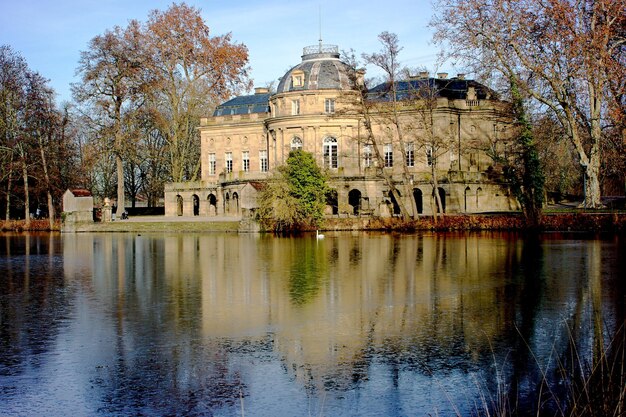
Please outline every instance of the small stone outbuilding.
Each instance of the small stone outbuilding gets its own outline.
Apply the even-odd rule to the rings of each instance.
[[[90,191],[85,189],[68,189],[63,195],[63,210],[65,222],[93,222],[93,197]]]

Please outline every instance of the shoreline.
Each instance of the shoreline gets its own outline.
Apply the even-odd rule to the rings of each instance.
[[[160,232],[179,233],[202,232],[259,233],[256,223],[230,217],[177,217],[155,216],[136,216],[126,220],[118,220],[105,223],[97,222],[61,223],[57,221],[54,228],[50,229],[48,220],[31,220],[30,228],[26,228],[24,220],[0,221],[0,232],[50,232],[77,233],[122,232]],[[495,213],[494,214],[448,215],[439,218],[435,221],[432,216],[425,216],[414,219],[363,217],[339,217],[327,218],[319,229],[326,231],[395,231],[400,232],[429,231],[531,231],[520,214]],[[542,217],[539,227],[532,230],[540,232],[599,232],[622,233],[626,232],[626,213],[622,212],[569,212],[567,213],[545,213]]]

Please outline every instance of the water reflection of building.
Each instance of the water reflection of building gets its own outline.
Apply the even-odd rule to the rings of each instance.
[[[497,235],[392,235],[360,234],[327,235],[323,242],[313,238],[283,239],[254,235],[191,234],[164,236],[104,235],[64,235],[65,275],[68,285],[80,284],[87,295],[73,328],[116,343],[93,346],[86,355],[107,364],[122,356],[125,366],[109,371],[106,390],[131,384],[132,377],[153,376],[173,390],[210,393],[228,386],[228,392],[218,394],[235,402],[248,380],[233,357],[241,353],[262,351],[281,362],[287,374],[306,389],[341,390],[372,378],[381,361],[392,370],[383,377],[394,379],[406,369],[427,375],[492,367],[498,340],[508,339],[500,351],[511,360],[511,381],[533,384],[533,357],[518,354],[527,343],[538,354],[551,349],[563,320],[571,318],[574,332],[591,345],[597,334],[583,330],[583,324],[614,317],[599,315],[609,303],[601,272],[604,265],[615,261],[605,258],[604,242],[594,241],[567,247],[560,243],[539,245]],[[566,341],[557,348],[567,349]]]
[[[367,236],[357,235],[350,239],[328,239],[322,243],[311,240],[274,239],[268,244],[256,246],[252,238],[201,239],[198,243],[199,253],[207,254],[201,258],[203,331],[207,337],[263,338],[269,333],[273,334],[275,350],[283,356],[287,366],[301,381],[321,384],[330,377],[334,384],[351,384],[355,376],[355,368],[361,368],[372,350],[389,350],[389,354],[405,351],[417,358],[416,352],[430,346],[435,347],[430,355],[474,357],[488,348],[488,340],[498,335],[509,320],[507,307],[498,302],[502,295],[502,283],[490,276],[489,271],[500,270],[517,254],[488,241],[469,238]],[[344,375],[337,375],[338,370],[343,370]],[[183,268],[182,275],[189,273]]]

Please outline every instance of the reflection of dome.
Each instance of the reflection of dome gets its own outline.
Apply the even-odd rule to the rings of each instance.
[[[334,45],[316,45],[304,48],[302,58],[302,62],[291,69],[282,77],[277,89],[277,93],[306,90],[332,89],[347,90],[351,89],[351,84],[347,75],[349,69],[348,65],[339,60],[339,56],[338,47]]]

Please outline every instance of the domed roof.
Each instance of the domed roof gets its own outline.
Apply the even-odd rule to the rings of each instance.
[[[339,59],[338,47],[334,45],[320,45],[322,44],[304,48],[302,58],[302,62],[289,70],[281,79],[277,88],[277,93],[281,93],[293,91],[331,89],[346,90],[352,89],[348,74],[350,67]]]

